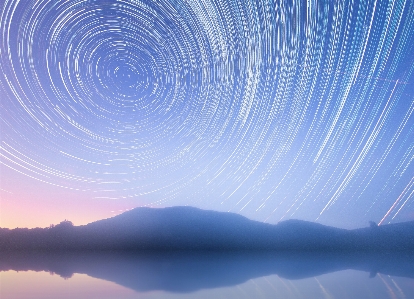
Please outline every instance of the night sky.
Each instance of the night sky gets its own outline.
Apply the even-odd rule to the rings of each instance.
[[[206,209],[235,212],[253,219],[273,223],[293,218],[348,228],[367,226],[369,219],[381,224],[414,220],[414,1],[350,1],[180,0],[23,0],[0,0],[0,227],[42,227],[68,219],[77,225],[118,214],[125,210],[141,206],[158,207],[188,205]]]

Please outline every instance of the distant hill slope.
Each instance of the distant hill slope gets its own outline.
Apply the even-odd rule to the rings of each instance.
[[[191,207],[172,207],[162,209],[138,208],[124,213],[115,217],[98,221],[82,226],[73,226],[66,222],[51,228],[43,229],[28,229],[0,230],[0,250],[294,250],[307,251],[324,250],[328,251],[337,250],[362,250],[373,251],[396,250],[414,250],[414,222],[410,222],[353,230],[338,229],[311,222],[296,220],[289,220],[273,225],[250,220],[238,214],[203,210]]]

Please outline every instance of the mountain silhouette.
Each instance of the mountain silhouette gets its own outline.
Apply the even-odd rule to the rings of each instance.
[[[102,220],[81,226],[73,226],[70,221],[64,221],[56,226],[44,229],[0,229],[0,250],[101,250],[219,250],[244,250],[313,251],[401,251],[414,250],[414,222],[409,222],[379,226],[372,225],[366,228],[351,230],[341,229],[310,222],[297,220],[287,220],[274,225],[250,220],[238,214],[203,210],[191,207],[173,207],[164,209],[137,208],[112,218]]]

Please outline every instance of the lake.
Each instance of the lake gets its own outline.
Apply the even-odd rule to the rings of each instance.
[[[321,253],[227,252],[191,252],[125,253],[45,253],[21,252],[19,253],[2,253],[0,257],[0,298],[5,299],[42,298],[117,298],[121,299],[134,298],[318,298],[378,298],[414,298],[414,254],[406,253]]]

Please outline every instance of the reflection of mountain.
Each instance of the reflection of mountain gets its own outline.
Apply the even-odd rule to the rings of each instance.
[[[72,226],[70,222],[64,222],[52,228],[27,230],[29,229],[0,230],[0,250],[31,249],[54,250],[122,250],[155,249],[160,250],[181,249],[192,250],[196,249],[205,250],[238,250],[255,249],[288,250],[366,250],[372,251],[385,250],[414,250],[414,222],[411,222],[352,230],[339,229],[305,221],[289,220],[273,225],[250,220],[237,214],[206,211],[189,207],[174,207],[161,209],[139,208],[109,219],[102,220],[83,226]]]
[[[287,254],[234,252],[230,253],[206,252],[191,253],[185,252],[146,254],[120,253],[23,253],[8,253],[0,255],[0,271],[15,270],[20,271],[29,270],[54,272],[64,277],[69,277],[74,273],[83,273],[93,277],[111,281],[137,291],[162,290],[176,292],[189,292],[201,289],[238,285],[251,279],[274,274],[290,279],[297,279],[315,276],[340,270],[351,269],[366,271],[372,275],[379,273],[388,275],[414,278],[414,254],[377,254],[355,253],[350,254],[338,253],[321,254],[317,253],[301,253]]]

